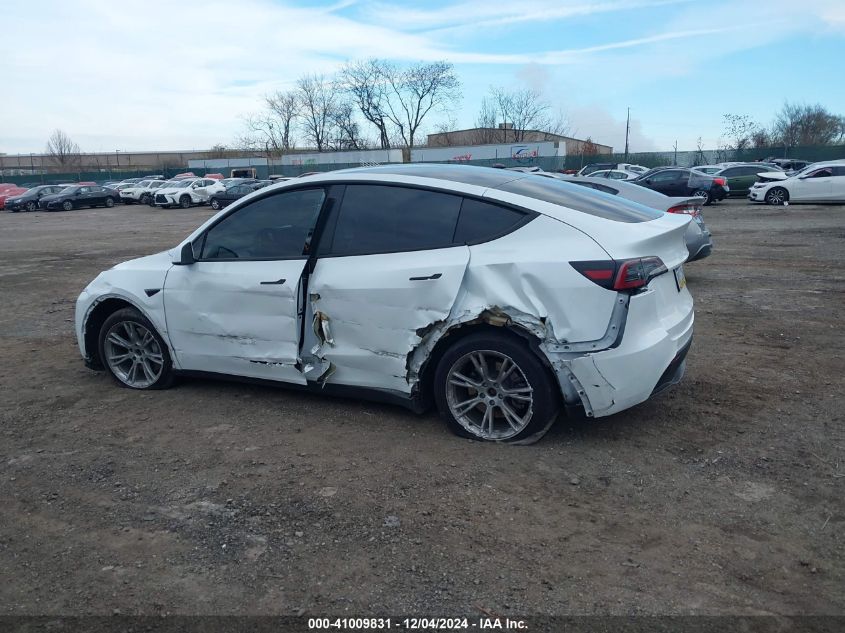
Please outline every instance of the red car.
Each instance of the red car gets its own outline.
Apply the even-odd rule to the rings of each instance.
[[[11,188],[0,188],[0,209],[4,209],[6,199],[20,195],[28,191],[28,189],[16,186],[12,186]]]

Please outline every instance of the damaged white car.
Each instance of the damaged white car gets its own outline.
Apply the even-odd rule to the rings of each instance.
[[[462,437],[524,444],[542,437],[563,408],[570,415],[607,416],[638,404],[681,378],[693,331],[693,304],[681,267],[688,255],[683,236],[690,217],[671,215],[563,181],[510,171],[458,165],[395,165],[333,172],[285,182],[256,191],[212,217],[173,250],[123,263],[99,275],[81,294],[76,305],[76,330],[82,355],[91,368],[105,368],[122,385],[138,389],[164,388],[180,373],[218,374],[275,381],[328,392],[355,393],[402,403],[419,412],[434,402],[452,429]]]

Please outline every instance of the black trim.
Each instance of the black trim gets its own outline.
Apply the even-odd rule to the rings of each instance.
[[[145,289],[144,291],[147,297],[152,297],[160,292],[161,290],[160,288],[157,288],[153,289]]]
[[[262,281],[261,280],[260,285],[283,285],[286,281],[286,279],[282,278],[274,281]]]
[[[657,394],[680,382],[685,372],[685,359],[692,343],[692,336],[689,340],[678,352],[659,379],[651,394],[652,396]]]
[[[194,370],[173,370],[176,375],[238,383],[255,384],[271,387],[289,389],[301,392],[307,392],[336,397],[345,397],[392,404],[401,406],[415,413],[424,413],[425,407],[415,398],[410,395],[395,391],[338,384],[309,382],[304,385],[288,382],[259,378],[248,377]]]

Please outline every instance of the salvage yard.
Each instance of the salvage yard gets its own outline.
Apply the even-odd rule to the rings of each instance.
[[[581,422],[562,421],[537,445],[525,447],[489,445],[456,438],[433,412],[419,416],[398,407],[241,383],[186,379],[171,390],[147,393],[118,388],[107,375],[84,368],[73,333],[74,303],[79,292],[98,272],[120,261],[172,247],[213,212],[207,207],[166,210],[131,205],[60,213],[0,213],[0,554],[0,568],[16,580],[0,585],[1,614],[165,613],[518,615],[533,614],[845,614],[845,494],[845,365],[843,359],[845,208],[838,206],[753,206],[731,199],[704,210],[715,244],[713,256],[685,267],[696,306],[696,331],[684,382],[663,395],[613,417]]]

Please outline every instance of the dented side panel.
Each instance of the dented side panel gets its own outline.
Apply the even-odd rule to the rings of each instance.
[[[168,274],[163,295],[169,338],[181,369],[230,374],[305,384],[305,380],[298,368],[298,343],[297,294],[305,260],[270,261],[199,262],[189,266],[174,266]]]
[[[319,260],[309,281],[310,307],[324,319],[330,334],[323,333],[322,342],[313,353],[315,357],[330,362],[335,368],[327,382],[411,393],[411,385],[408,379],[408,356],[421,342],[420,330],[447,319],[460,292],[469,258],[469,247],[462,247],[401,253],[329,258]]]

